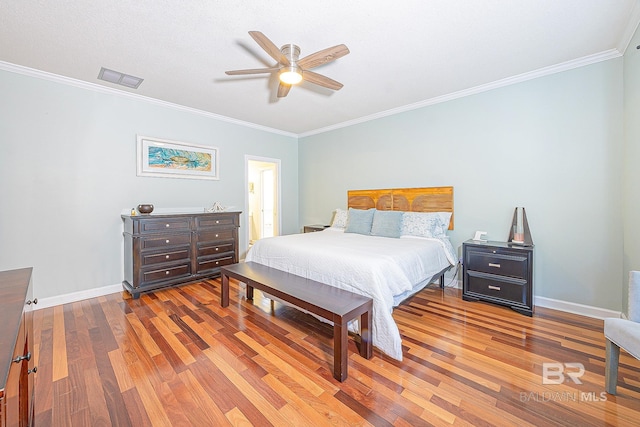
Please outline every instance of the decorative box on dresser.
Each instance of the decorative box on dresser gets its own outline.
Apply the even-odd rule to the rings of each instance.
[[[121,215],[124,222],[124,277],[123,286],[135,299],[143,292],[219,276],[221,266],[238,262],[238,233],[240,212],[221,212],[217,213],[147,214],[133,216]]]
[[[476,301],[481,300],[507,306],[520,313],[531,317],[534,311],[533,294],[533,246],[520,246],[502,242],[492,241],[484,242],[469,240],[463,243],[463,299],[469,301]]]
[[[37,370],[34,366],[33,351],[33,327],[32,306],[37,303],[37,299],[33,299],[32,283],[31,278],[32,268],[20,269],[0,272],[0,323],[2,327],[0,331],[0,427],[27,426],[33,425],[34,415],[34,375]]]

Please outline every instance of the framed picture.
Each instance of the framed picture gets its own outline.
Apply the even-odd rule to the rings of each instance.
[[[219,156],[217,147],[204,146],[143,136],[137,136],[137,176],[160,177],[219,180]]]

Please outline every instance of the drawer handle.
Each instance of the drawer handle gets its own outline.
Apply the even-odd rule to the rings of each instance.
[[[169,228],[170,226],[171,225],[167,223],[165,226],[165,227]]]
[[[15,363],[19,363],[24,360],[30,361],[31,357],[31,353],[29,352],[25,355],[16,357],[13,361]]]
[[[219,247],[216,247],[215,250],[218,251],[219,251]]]
[[[496,290],[499,291],[502,289],[498,286],[490,285],[489,284],[488,289],[492,290]]]
[[[28,372],[28,374],[35,373],[37,373],[37,367],[32,368],[34,369],[29,369]]]
[[[170,255],[166,255],[166,257],[164,258],[169,259],[170,257]]]
[[[170,240],[168,239],[167,238],[166,243],[170,243]]]
[[[219,260],[218,262],[217,260],[215,264],[218,265],[219,264]]]
[[[34,305],[38,303],[38,299],[36,297],[33,301],[31,300],[27,300],[26,303],[28,305],[34,304]]]
[[[500,264],[490,263],[487,265],[490,267],[500,268],[501,266]]]
[[[166,271],[165,274],[168,275],[171,273],[168,271]]]
[[[215,234],[215,237],[219,237],[219,234]]]
[[[218,220],[216,220],[216,224],[219,224],[220,221]]]

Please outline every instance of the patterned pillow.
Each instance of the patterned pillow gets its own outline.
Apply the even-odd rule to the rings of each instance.
[[[343,229],[346,228],[347,221],[348,217],[348,213],[346,210],[337,208],[334,212],[334,215],[333,220],[331,224],[331,227],[339,228]]]
[[[403,221],[403,212],[399,211],[385,211],[377,210],[374,214],[371,230],[371,235],[386,237],[399,238],[401,235]]]
[[[452,212],[436,212],[436,213],[440,218],[445,231],[449,229],[450,222],[452,214]]]
[[[402,235],[406,235],[431,238],[438,238],[445,237],[448,226],[446,228],[443,223],[442,216],[438,213],[405,212],[403,213]]]
[[[349,208],[348,218],[347,225],[345,229],[345,233],[356,233],[366,235],[371,235],[371,228],[373,220],[374,213],[376,212],[376,208],[365,210]]]

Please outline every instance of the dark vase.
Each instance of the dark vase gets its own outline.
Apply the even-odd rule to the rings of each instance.
[[[137,208],[140,213],[143,214],[147,214],[151,213],[154,209],[154,206],[151,204],[139,204]]]

